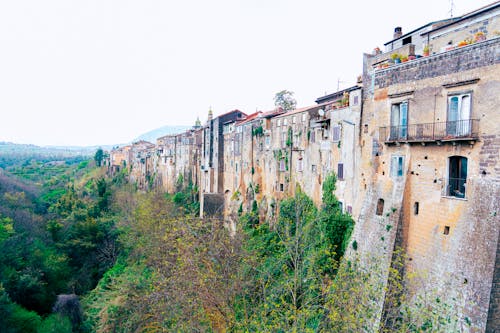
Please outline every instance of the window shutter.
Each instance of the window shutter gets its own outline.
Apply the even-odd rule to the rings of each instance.
[[[397,175],[397,157],[395,156],[394,155],[391,159],[391,164],[390,168],[391,168],[390,174],[392,177],[396,177]]]
[[[337,125],[336,125],[332,127],[332,140],[333,142],[337,142],[340,141],[341,127]]]
[[[338,165],[337,176],[339,180],[343,180],[344,179],[343,168],[343,163],[338,163]]]

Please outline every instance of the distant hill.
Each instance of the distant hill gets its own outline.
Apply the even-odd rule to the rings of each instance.
[[[144,140],[152,143],[156,143],[156,139],[163,136],[171,134],[177,134],[185,131],[190,128],[192,127],[190,126],[171,126],[167,125],[150,131],[143,134],[134,139],[133,142]]]
[[[21,164],[31,160],[36,160],[41,162],[60,161],[77,161],[89,158],[93,156],[97,148],[95,147],[43,147],[30,144],[18,144],[7,142],[0,142],[0,168],[4,168],[9,166]]]

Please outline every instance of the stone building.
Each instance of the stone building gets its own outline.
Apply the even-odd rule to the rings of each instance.
[[[238,110],[234,110],[223,114],[213,119],[213,112],[210,109],[207,122],[203,129],[202,149],[200,154],[201,160],[200,189],[200,214],[207,212],[210,214],[217,214],[222,215],[224,211],[224,125],[245,118],[246,114]]]
[[[471,325],[464,330],[476,332],[493,331],[500,327],[498,307],[498,259],[497,254],[500,225],[498,214],[500,206],[500,125],[500,39],[498,33],[498,23],[500,2],[488,6],[424,33],[433,52],[430,56],[383,68],[379,67],[380,61],[388,55],[365,55],[363,72],[364,94],[361,121],[361,153],[359,199],[353,209],[359,213],[353,239],[358,243],[359,253],[378,256],[389,267],[394,247],[401,246],[408,255],[406,272],[417,272],[425,277],[407,281],[410,289],[421,295],[437,289],[445,303],[453,306],[458,316]],[[463,38],[470,38],[471,44],[458,45],[454,43]],[[402,49],[411,48],[412,44],[405,44]],[[495,277],[497,284],[492,286]]]
[[[157,153],[158,157],[156,181],[158,186],[168,193],[173,193],[180,189],[189,185],[199,187],[200,181],[200,155],[202,140],[202,130],[198,120],[193,128],[182,133],[163,136],[157,139]]]
[[[386,53],[364,54],[361,84],[318,98],[315,105],[286,112],[280,109],[248,115],[236,109],[214,118],[211,110],[206,124],[182,133],[159,138],[157,144],[140,142],[111,151],[110,167],[115,170],[127,165],[131,181],[146,190],[153,183],[174,194],[179,179],[199,187],[201,214],[224,216],[230,222],[238,210],[249,211],[256,203],[262,221],[272,222],[282,199],[294,195],[299,188],[320,206],[323,180],[333,171],[337,177],[336,192],[343,209],[356,220],[351,246],[347,252],[347,256],[357,256],[367,265],[373,257],[381,270],[380,280],[385,285],[396,247],[402,247],[408,256],[403,272],[419,274],[418,279],[406,279],[405,284],[413,295],[422,296],[438,292],[444,303],[452,306],[457,316],[471,325],[460,329],[473,332],[493,332],[500,327],[500,251],[499,246],[500,170],[500,1],[463,16],[430,23],[405,34],[399,29],[386,45]],[[404,55],[402,63],[393,63],[393,54]],[[384,308],[382,297],[377,309],[380,319]],[[430,56],[423,56],[428,48]]]
[[[114,148],[109,156],[109,161],[108,166],[111,174],[114,174],[125,168],[129,165],[130,159],[129,157],[130,153],[131,145],[119,147]]]
[[[141,140],[132,144],[129,153],[129,160],[128,164],[129,172],[129,178],[131,182],[136,183],[139,189],[144,190],[150,189],[154,184],[154,177],[156,166],[155,160],[156,154],[156,146],[149,142]]]

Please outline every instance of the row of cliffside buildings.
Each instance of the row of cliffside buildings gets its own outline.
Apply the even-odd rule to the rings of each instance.
[[[323,179],[334,171],[337,177],[336,192],[344,211],[352,215],[356,223],[352,239],[357,241],[357,252],[382,257],[388,269],[395,246],[403,247],[408,256],[407,269],[426,273],[419,290],[447,289],[457,300],[456,314],[472,323],[463,331],[484,332],[500,332],[500,252],[499,248],[500,210],[500,1],[462,16],[429,23],[404,35],[397,27],[393,39],[385,44],[385,50],[363,55],[363,72],[355,86],[318,98],[316,104],[286,112],[280,109],[249,114],[234,110],[215,117],[210,110],[206,124],[199,123],[184,133],[160,137],[155,144],[143,141],[112,150],[108,163],[111,173],[127,167],[130,179],[142,189],[156,187],[172,193],[189,182],[198,188],[202,215],[221,215],[229,222],[238,209],[249,210],[256,199],[262,221],[271,220],[276,214],[281,199],[293,195],[299,187],[320,206]],[[403,61],[398,64],[393,54],[400,54]]]

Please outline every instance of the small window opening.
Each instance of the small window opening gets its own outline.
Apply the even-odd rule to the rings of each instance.
[[[419,213],[419,202],[415,202],[414,205],[414,215],[418,215]]]
[[[280,183],[280,191],[283,192],[284,190],[284,184],[282,183]]]
[[[450,226],[445,226],[444,229],[443,234],[445,235],[449,235],[450,230]]]
[[[409,37],[404,38],[402,42],[403,45],[410,44],[412,41],[412,36],[407,36]]]
[[[384,200],[381,198],[379,198],[377,202],[376,215],[381,216],[382,216],[384,207]]]

